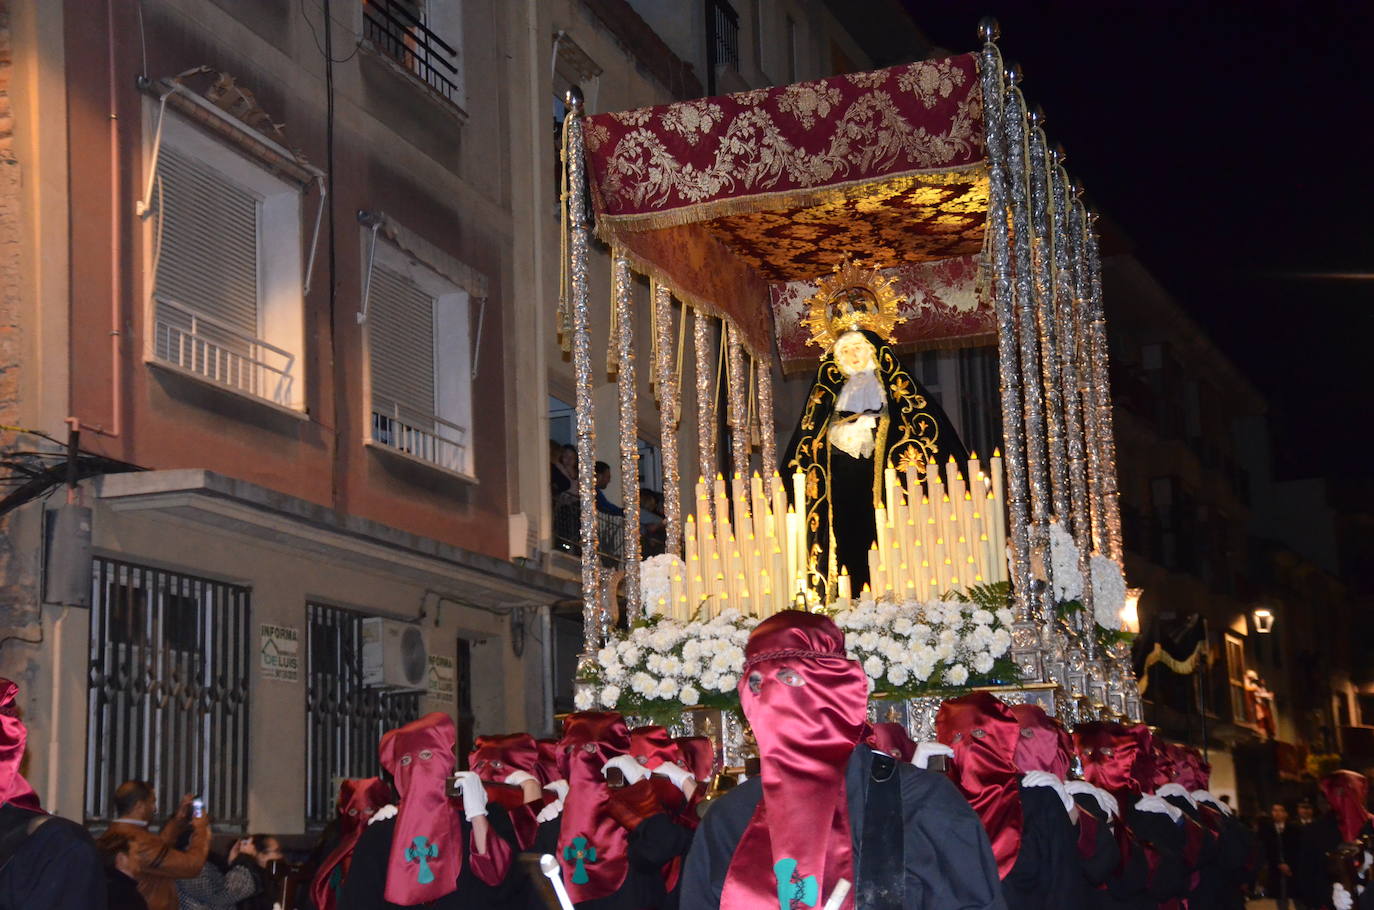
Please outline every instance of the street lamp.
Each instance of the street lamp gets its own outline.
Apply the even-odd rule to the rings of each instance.
[[[1272,630],[1275,616],[1272,611],[1266,608],[1261,607],[1254,610],[1252,614],[1255,630],[1259,634],[1269,634]]]

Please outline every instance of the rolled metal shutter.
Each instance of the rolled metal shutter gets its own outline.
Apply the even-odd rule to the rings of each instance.
[[[369,302],[370,359],[374,410],[389,416],[397,416],[406,423],[421,429],[432,430],[436,411],[434,337],[434,298],[401,273],[376,265],[373,270]]]

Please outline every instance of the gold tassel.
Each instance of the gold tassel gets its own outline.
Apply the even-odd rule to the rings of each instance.
[[[570,277],[569,241],[570,229],[568,187],[568,153],[570,112],[562,124],[560,161],[562,165],[560,171],[560,277],[559,296],[556,317],[556,329],[561,349],[566,353],[571,353],[572,330],[570,309],[568,304]]]
[[[686,342],[687,310],[685,303],[679,306],[679,330],[676,357],[676,386],[678,390],[677,400],[673,402],[673,422],[674,426],[680,425],[681,416],[683,377],[684,372],[683,365],[683,360]]]
[[[621,256],[620,248],[613,245],[611,249],[610,262],[611,266],[610,295],[610,327],[607,352],[607,372],[609,378],[618,375],[618,303],[617,299],[618,283],[616,272],[617,259]]]

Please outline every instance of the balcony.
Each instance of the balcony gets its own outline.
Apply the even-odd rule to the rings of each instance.
[[[159,295],[155,300],[153,360],[186,374],[292,411],[298,410],[294,397],[293,353]]]
[[[378,53],[392,61],[454,107],[461,108],[464,100],[459,71],[455,62],[459,52],[443,40],[423,22],[414,5],[403,0],[363,0],[364,14],[364,37]]]
[[[556,496],[554,502],[554,543],[557,550],[579,557],[581,553],[580,530],[580,501],[576,492],[566,492]],[[619,568],[624,560],[624,538],[627,517],[596,511],[597,533],[597,547],[603,566],[609,568]]]
[[[466,478],[471,478],[467,440],[467,428],[433,415],[418,415],[396,402],[374,396],[371,417],[371,443]]]

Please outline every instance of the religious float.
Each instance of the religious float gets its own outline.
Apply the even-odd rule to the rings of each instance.
[[[1096,220],[1021,93],[1019,71],[1002,65],[995,22],[983,21],[981,52],[774,88],[606,114],[585,114],[575,88],[564,130],[565,271],[557,325],[575,368],[584,641],[575,704],[668,724],[677,735],[710,735],[724,766],[741,765],[750,748],[734,692],[749,630],[762,618],[789,607],[832,613],[871,680],[873,719],[902,722],[915,740],[930,739],[941,698],[977,687],[993,688],[1008,702],[1034,701],[1070,724],[1093,718],[1140,720],[1140,703],[1127,652],[1133,605],[1124,580]],[[637,534],[625,534],[620,568],[607,567],[599,555],[594,474],[596,432],[614,424],[622,478],[639,478],[635,326],[647,313],[654,345],[648,363],[660,416],[666,553],[641,561]],[[902,367],[900,354],[918,348],[996,345],[1000,390],[1002,446],[982,456],[966,451],[939,405]],[[779,456],[774,409],[774,380],[803,372],[815,374],[790,441]],[[593,325],[588,269],[593,234],[610,249],[610,325]],[[606,338],[619,396],[613,421],[593,411],[593,335]],[[639,514],[638,483],[623,489],[626,514]],[[649,278],[648,301],[638,306],[635,273]],[[694,389],[684,395],[681,364],[693,363]],[[694,455],[697,480],[684,483],[680,465]]]

